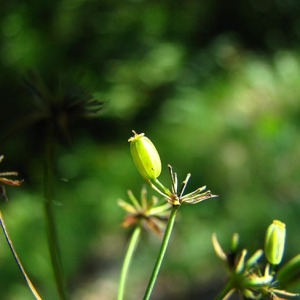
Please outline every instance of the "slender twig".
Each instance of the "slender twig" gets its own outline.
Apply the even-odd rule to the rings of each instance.
[[[192,174],[188,173],[185,179],[182,183],[182,185],[178,196],[180,200],[181,197],[182,198],[184,192],[188,182],[191,176],[191,175]],[[196,191],[197,193],[197,190]]]
[[[26,281],[28,286],[35,298],[35,299],[39,300],[43,300],[42,299],[33,285],[26,272],[15,250],[12,242],[10,238],[4,222],[4,220],[1,211],[0,212],[0,224],[2,228],[7,241],[11,251],[18,266],[23,276]]]
[[[173,227],[176,215],[178,210],[180,206],[178,205],[173,205],[168,222],[162,242],[159,254],[155,265],[150,279],[143,299],[148,300],[150,297],[157,278],[163,259],[169,242]]]
[[[141,230],[141,226],[139,223],[134,230],[131,236],[131,238],[128,247],[123,263],[120,279],[118,293],[118,300],[122,300],[124,295],[124,291],[126,279],[134,251],[135,250],[140,236]]]
[[[54,218],[53,203],[53,186],[54,176],[53,172],[54,158],[54,145],[53,130],[52,126],[49,126],[48,131],[46,135],[45,156],[44,167],[44,186],[45,208],[45,212],[47,224],[47,228],[48,242],[50,254],[56,285],[60,300],[64,300],[68,299],[67,295],[65,282],[62,270],[62,265],[57,234],[56,226]]]
[[[172,193],[168,190],[170,189],[168,189],[156,178],[153,180],[156,185],[157,183],[157,185],[163,192],[164,193],[168,196],[170,196]]]
[[[168,165],[169,173],[171,178],[172,188],[172,193],[177,195],[177,188],[178,184],[177,173],[174,173],[171,165]]]

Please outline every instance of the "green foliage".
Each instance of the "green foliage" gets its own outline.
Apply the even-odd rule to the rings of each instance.
[[[176,230],[169,247],[161,282],[154,297],[181,299],[196,296],[200,285],[210,286],[219,269],[210,241],[211,232],[217,232],[221,245],[231,233],[238,231],[242,236],[241,244],[253,241],[248,251],[253,252],[264,239],[263,229],[275,218],[287,224],[287,246],[285,256],[287,260],[300,250],[298,226],[299,213],[300,177],[298,164],[300,147],[299,119],[300,111],[299,95],[300,59],[297,45],[299,41],[298,1],[228,1],[128,1],[16,1],[3,3],[1,7],[0,56],[1,65],[0,78],[1,101],[0,106],[1,145],[0,154],[6,155],[0,170],[17,170],[25,180],[21,187],[7,188],[9,202],[0,204],[7,226],[24,266],[46,300],[51,299],[54,287],[45,238],[41,190],[42,150],[40,144],[42,134],[39,125],[24,127],[3,139],[3,134],[19,120],[31,112],[33,107],[32,98],[19,82],[28,69],[37,70],[47,82],[49,74],[78,79],[78,84],[90,90],[94,97],[106,101],[106,108],[98,120],[73,122],[70,129],[71,146],[57,148],[55,199],[57,203],[56,212],[65,270],[73,298],[82,299],[84,293],[96,293],[115,300],[120,265],[126,243],[118,223],[122,221],[122,211],[116,204],[117,198],[126,198],[126,190],[130,188],[135,193],[140,190],[142,181],[134,168],[125,141],[134,127],[138,132],[147,132],[159,147],[163,170],[170,163],[180,174],[193,173],[188,188],[191,192],[201,183],[206,184],[220,197],[201,206],[183,206],[184,222]],[[31,299],[2,236],[0,251],[0,296],[4,299]],[[135,274],[128,285],[144,286],[144,266],[150,273],[153,262],[153,252],[159,242],[156,238],[149,237],[146,250],[142,246],[136,256]],[[167,171],[160,175],[161,182],[169,182]],[[99,291],[94,283],[100,278]],[[142,291],[134,291],[138,300]]]

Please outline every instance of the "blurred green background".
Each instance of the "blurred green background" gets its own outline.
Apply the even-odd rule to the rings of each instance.
[[[160,181],[169,185],[167,164],[171,164],[182,181],[189,171],[192,175],[188,187],[190,191],[205,184],[219,197],[200,204],[182,206],[152,299],[212,299],[225,282],[226,275],[212,248],[211,233],[216,232],[221,244],[228,248],[232,233],[240,232],[242,246],[248,248],[250,253],[263,246],[264,231],[273,219],[279,219],[287,224],[286,261],[300,251],[299,219],[300,167],[300,51],[300,5],[298,0],[253,0],[237,1],[205,0],[201,1],[85,0],[31,1],[1,1],[0,20],[0,89],[1,93],[0,110],[1,146],[0,153],[6,157],[1,164],[1,171],[18,171],[25,180],[21,187],[7,187],[9,202],[1,202],[1,209],[15,247],[27,271],[44,299],[57,299],[48,252],[44,221],[42,171],[44,131],[39,123],[19,123],[36,109],[32,95],[24,88],[23,79],[29,71],[34,71],[47,82],[51,76],[70,78],[106,104],[98,117],[88,120],[78,120],[69,124],[71,142],[60,143],[56,152],[56,218],[64,267],[72,300],[92,299],[111,300],[116,298],[120,270],[130,231],[120,226],[125,213],[117,205],[117,198],[127,199],[126,189],[132,189],[137,197],[144,182],[133,165],[127,140],[132,135],[131,130],[145,132],[158,148],[164,168]],[[141,299],[152,270],[161,239],[145,232],[133,261],[126,291],[127,300]],[[0,240],[0,299],[33,299],[12,257],[3,235]]]

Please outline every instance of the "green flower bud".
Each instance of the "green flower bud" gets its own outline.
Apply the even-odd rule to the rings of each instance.
[[[129,138],[130,146],[130,150],[135,164],[139,172],[144,179],[149,180],[154,180],[160,175],[161,171],[161,162],[160,157],[154,145],[148,138],[144,136],[144,133],[138,134],[133,130],[134,136]]]
[[[285,224],[280,221],[277,220],[273,220],[272,225],[271,223],[267,229],[265,239],[265,254],[267,259],[270,263],[274,265],[278,265],[281,261],[283,256],[285,244],[285,240],[286,232]]]

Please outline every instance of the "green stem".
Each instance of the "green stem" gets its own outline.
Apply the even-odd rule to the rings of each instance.
[[[136,248],[140,236],[141,230],[141,226],[139,223],[134,230],[132,234],[124,260],[121,272],[118,293],[118,300],[122,300],[123,299],[125,283],[129,268],[135,248]]]
[[[178,210],[180,206],[178,205],[173,205],[168,222],[162,242],[159,254],[155,265],[144,296],[143,300],[148,300],[150,297],[157,278],[163,259],[167,248],[172,231],[176,215]]]
[[[11,251],[18,266],[23,276],[27,283],[27,284],[35,298],[35,299],[40,300],[42,300],[41,296],[38,293],[28,276],[15,250],[12,242],[10,238],[4,222],[4,220],[1,211],[0,212],[0,223],[5,236]]]
[[[50,124],[46,137],[45,159],[44,164],[44,190],[45,204],[44,206],[47,225],[47,229],[48,243],[52,265],[53,270],[55,279],[56,286],[59,296],[59,300],[64,300],[68,299],[66,289],[65,282],[62,270],[62,266],[58,240],[53,208],[53,196],[54,174],[53,168],[54,164],[54,148],[55,144],[53,134],[53,129]]]
[[[233,284],[234,280],[229,280],[224,287],[219,293],[216,297],[215,300],[224,300],[229,299],[230,295],[234,292]]]
[[[164,186],[156,177],[154,180],[153,180],[162,191],[169,196],[172,194],[169,190],[169,189]]]

